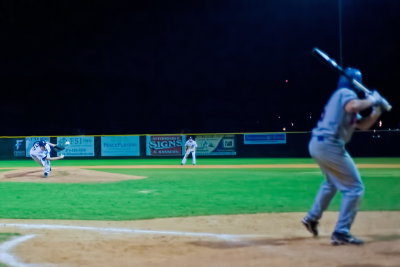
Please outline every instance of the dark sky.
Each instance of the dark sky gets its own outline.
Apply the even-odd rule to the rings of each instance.
[[[339,0],[292,0],[272,1],[268,0],[130,1],[10,1],[0,1],[0,45],[1,115],[2,125],[0,135],[38,135],[111,134],[246,132],[255,131],[281,131],[283,127],[290,131],[309,131],[314,125],[327,99],[336,87],[337,75],[314,58],[310,53],[313,47],[319,47],[340,62],[340,50],[344,66],[354,66],[363,70],[365,86],[379,90],[394,106],[393,110],[382,117],[384,128],[400,128],[400,102],[398,81],[400,70],[400,1],[386,0],[341,0],[341,21],[339,14]],[[342,26],[342,51],[340,47],[339,21]]]

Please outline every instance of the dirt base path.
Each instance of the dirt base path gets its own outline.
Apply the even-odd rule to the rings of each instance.
[[[313,239],[300,223],[303,213],[282,213],[247,215],[215,216],[114,222],[100,221],[4,220],[0,220],[0,232],[19,232],[23,236],[32,235],[30,239],[17,244],[14,248],[6,252],[19,259],[20,264],[35,264],[35,266],[203,266],[368,266],[400,266],[400,212],[360,212],[353,228],[353,233],[366,241],[365,245],[359,247],[353,246],[334,247],[329,244],[329,236],[338,214],[328,211],[321,222],[321,236]]]

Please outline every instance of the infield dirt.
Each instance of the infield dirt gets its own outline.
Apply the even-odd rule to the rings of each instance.
[[[23,235],[34,234],[35,237],[17,246],[10,252],[22,262],[39,266],[187,266],[347,266],[399,266],[400,252],[399,212],[360,212],[353,228],[353,233],[364,239],[367,243],[362,246],[346,246],[334,247],[329,244],[329,235],[338,214],[328,211],[321,222],[321,236],[313,239],[300,223],[303,213],[285,213],[177,218],[134,221],[75,221],[31,220],[0,220],[0,232],[17,232]],[[240,235],[233,238],[207,236],[206,233],[231,235]],[[143,230],[152,230],[148,233],[141,233],[118,231],[118,229]],[[46,226],[40,229],[29,228],[29,225]],[[73,226],[91,227],[91,229],[74,229]],[[199,233],[199,236],[184,235],[186,233]],[[60,230],[54,226],[68,226]],[[16,226],[16,224],[24,224],[23,228]],[[246,237],[241,235],[255,235],[252,237]],[[111,228],[115,231],[106,231]]]

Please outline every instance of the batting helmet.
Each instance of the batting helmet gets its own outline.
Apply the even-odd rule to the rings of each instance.
[[[349,67],[348,67],[344,70],[347,75],[353,79],[361,83],[362,81],[362,74],[360,70],[355,68]],[[338,88],[344,88],[342,87],[355,89],[353,85],[349,79],[344,75],[341,75],[339,78],[338,84]]]

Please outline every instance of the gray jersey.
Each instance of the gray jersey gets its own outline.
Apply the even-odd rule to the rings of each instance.
[[[353,133],[355,129],[356,121],[359,115],[356,113],[349,113],[345,111],[345,105],[350,101],[358,98],[355,92],[347,88],[340,88],[333,93],[326,105],[319,121],[316,127],[312,130],[312,134],[316,136],[324,136],[330,139],[333,139],[337,141],[346,143],[350,140]]]

